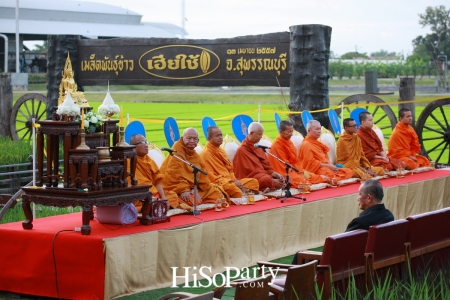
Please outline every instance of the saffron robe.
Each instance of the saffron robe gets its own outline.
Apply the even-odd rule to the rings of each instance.
[[[398,122],[392,133],[391,137],[388,144],[388,150],[389,148],[388,157],[397,158],[406,164],[407,168],[411,170],[419,167],[431,165],[428,159],[424,156],[418,155],[421,149],[420,145],[418,141],[418,137],[413,127],[404,124],[400,122]],[[417,160],[417,162],[413,161],[409,156],[414,156]]]
[[[135,177],[138,181],[139,184],[151,184],[150,192],[152,192],[153,196],[160,198],[161,197],[156,187],[156,185],[161,183],[163,177],[158,167],[154,161],[147,155],[142,157],[138,156],[137,159]],[[172,202],[177,202],[177,195],[173,192],[164,190],[165,195],[170,204]],[[142,201],[137,201],[133,203],[138,211],[139,213],[142,209]],[[130,164],[128,164],[129,169]]]
[[[189,192],[194,189],[194,180],[193,169],[192,167],[176,158],[169,155],[164,160],[161,167],[161,172],[163,176],[162,183],[165,190],[171,191],[178,195],[178,202],[170,202],[170,204],[174,209],[180,206],[184,209],[184,205],[193,206],[193,194],[191,194],[191,200],[186,202],[179,196],[185,192]],[[207,175],[197,172],[198,192],[203,203],[215,203],[216,199],[225,197],[219,187],[211,183]],[[178,152],[174,153],[174,154],[182,158],[195,165],[204,171],[206,167],[203,161],[196,151],[188,149],[183,143],[181,138],[176,142],[175,142],[172,148]]]
[[[369,161],[372,166],[379,166],[390,171],[397,169],[401,162],[400,160],[393,158],[389,158],[389,162],[381,158],[375,158],[376,155],[381,156],[381,152],[384,152],[383,148],[382,143],[377,135],[373,129],[366,129],[359,127],[357,134],[360,138],[364,153],[364,154]]]
[[[252,143],[246,138],[241,145],[237,150],[233,161],[234,171],[235,177],[239,180],[245,178],[254,178],[258,180],[260,190],[264,190],[268,188],[274,191],[276,188],[271,175],[274,171],[268,160],[265,152],[260,148],[255,148],[253,143]]]
[[[305,183],[306,176],[308,178],[309,182],[314,184],[319,183],[326,182],[326,180],[320,176],[312,173],[304,175],[302,166],[301,162],[297,156],[297,150],[291,140],[287,140],[279,136],[273,141],[270,152],[282,160],[288,163],[294,167],[299,170],[300,173],[296,172],[290,168],[289,173],[290,182],[295,189],[299,184]],[[286,166],[275,158],[270,155],[268,157],[270,163],[276,172],[285,175],[286,173]]]
[[[235,183],[235,178],[233,166],[229,160],[225,151],[221,148],[215,146],[209,142],[207,142],[200,155],[205,164],[206,171],[211,182],[212,182],[222,187],[229,197],[236,198],[242,197],[242,191]],[[253,178],[244,178],[239,180],[245,188],[254,191],[259,191],[259,184],[257,180]]]
[[[311,137],[307,135],[303,141],[300,149],[299,158],[302,163],[303,170],[313,173],[317,175],[324,175],[330,178],[336,177],[339,180],[350,178],[354,175],[354,171],[352,169],[344,168],[338,168],[338,172],[336,173],[328,167],[321,167],[321,164],[331,164],[328,160],[328,155],[329,147],[322,143],[318,140]]]
[[[336,163],[339,163],[343,165],[347,168],[351,169],[356,172],[353,177],[357,178],[361,178],[364,172],[358,167],[362,167],[365,169],[370,169],[375,172],[377,176],[384,176],[384,171],[383,167],[372,167],[368,159],[365,157],[362,146],[361,141],[357,134],[349,134],[345,131],[339,138],[337,145],[337,154]]]

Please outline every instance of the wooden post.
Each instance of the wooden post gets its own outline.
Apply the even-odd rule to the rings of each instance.
[[[305,110],[312,111],[327,108],[329,107],[328,80],[330,77],[328,73],[328,65],[330,50],[330,44],[332,28],[324,25],[299,25],[290,27],[290,64],[289,68],[290,74],[290,101],[289,108],[293,111],[301,111]],[[329,120],[326,112],[322,112],[313,114],[313,118],[317,120],[326,128],[328,128]],[[306,130],[303,125],[300,115],[290,115],[295,123],[294,127],[303,134],[306,135]]]
[[[13,96],[11,82],[11,78],[5,73],[1,73],[0,76],[0,136],[7,137],[11,137],[11,133],[10,122],[12,107],[13,100]]]
[[[401,77],[400,79],[399,94],[399,102],[407,101],[411,100],[415,100],[415,78],[411,77]],[[412,111],[412,122],[411,126],[415,128],[415,103],[406,103],[404,104],[399,104],[398,109],[406,108]],[[397,117],[398,119],[398,114]]]
[[[48,78],[47,91],[47,119],[51,119],[52,115],[52,109],[58,105],[59,90],[59,86],[61,82],[64,66],[68,53],[70,53],[70,59],[72,63],[73,70],[75,73],[75,80],[77,83],[78,69],[78,53],[77,42],[80,36],[70,35],[48,35],[48,63],[47,74]]]

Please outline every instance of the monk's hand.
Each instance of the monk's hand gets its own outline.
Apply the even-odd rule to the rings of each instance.
[[[282,180],[284,181],[284,177],[280,174],[276,172],[274,172],[270,175],[275,179]]]
[[[409,159],[410,157],[413,161],[417,162],[417,158],[414,156],[409,156]]]
[[[335,165],[329,164],[324,165],[331,169],[334,173],[337,173],[338,171],[338,169]]]
[[[244,189],[244,187],[242,183],[236,179],[235,180],[234,182],[237,187],[242,190]]]
[[[183,201],[188,202],[190,202],[191,194],[189,191],[188,192],[184,192],[180,194],[180,198],[181,197]]]
[[[367,170],[367,172],[370,176],[375,177],[376,175],[376,173],[375,172],[371,170]]]
[[[280,189],[284,187],[285,185],[284,180],[276,179],[274,177],[273,181],[276,188],[276,189]]]

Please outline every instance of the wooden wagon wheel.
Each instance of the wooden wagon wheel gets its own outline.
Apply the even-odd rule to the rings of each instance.
[[[31,140],[32,134],[32,118],[35,118],[36,121],[46,118],[46,103],[47,99],[44,95],[36,93],[30,93],[24,95],[18,99],[14,106],[12,110],[10,122],[11,131],[11,135],[13,140],[17,141],[21,139],[26,139]]]
[[[364,108],[372,114],[374,123],[382,130],[387,128],[394,129],[397,123],[396,117],[392,109],[387,105],[371,106],[373,105],[367,105],[363,106],[358,106]],[[347,97],[340,103],[349,104],[359,104],[366,103],[364,104],[375,103],[385,103],[383,100],[373,95],[367,94],[358,94]],[[389,125],[381,126],[381,122],[387,117],[389,121]],[[348,112],[347,116],[350,115],[351,110],[353,110],[348,107],[343,108]],[[341,108],[334,109],[339,116],[342,109]]]
[[[446,98],[430,102],[425,108],[420,115],[416,124],[416,131],[419,137],[419,141],[422,146],[422,151],[424,155],[426,155],[437,164],[450,164],[450,126],[449,122],[450,118],[450,98]]]

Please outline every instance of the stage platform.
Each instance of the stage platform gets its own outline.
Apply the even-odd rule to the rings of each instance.
[[[296,251],[320,246],[327,236],[345,231],[348,222],[358,215],[357,195],[359,183],[345,186],[315,191],[306,196],[306,202],[288,198],[283,204],[278,200],[260,201],[253,205],[233,206],[222,212],[204,211],[197,218],[191,215],[179,215],[171,217],[171,222],[146,226],[135,224],[124,226],[101,224],[95,220],[90,222],[92,229],[91,235],[85,237],[73,229],[81,226],[81,213],[36,219],[32,230],[23,230],[20,222],[0,225],[0,291],[68,299],[110,299],[121,295],[169,286],[173,283],[172,267],[178,267],[177,277],[184,275],[183,267],[211,266],[211,274],[223,272],[225,267],[241,268],[253,265],[257,260],[271,260],[292,254]],[[450,206],[450,170],[435,170],[429,172],[381,180],[385,190],[384,203],[394,214],[397,219]],[[185,282],[180,277],[178,283]]]

